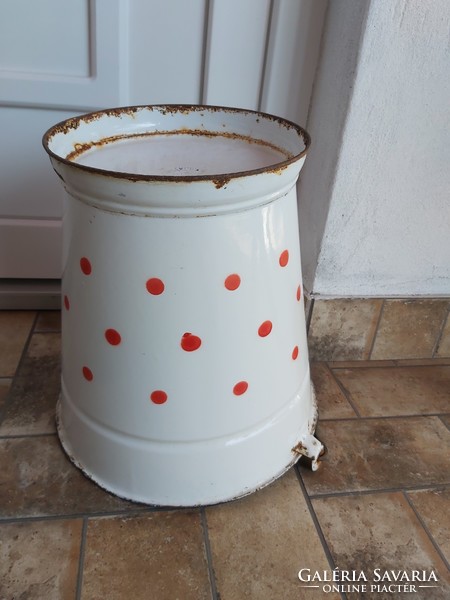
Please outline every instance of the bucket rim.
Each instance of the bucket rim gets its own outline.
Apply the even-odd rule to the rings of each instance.
[[[141,104],[135,105],[106,108],[82,114],[56,123],[45,132],[42,138],[42,144],[49,157],[57,162],[84,172],[99,175],[138,182],[159,182],[176,183],[199,182],[213,182],[218,189],[233,179],[248,177],[268,173],[275,173],[279,174],[288,167],[303,158],[307,153],[311,144],[311,138],[309,134],[304,128],[292,121],[266,112],[243,108],[204,104]],[[146,109],[158,112],[164,115],[168,113],[217,112],[252,116],[277,123],[288,130],[294,130],[301,139],[304,146],[303,150],[285,159],[266,166],[248,170],[214,174],[188,175],[167,175],[134,173],[111,170],[81,164],[68,157],[72,153],[62,156],[50,148],[52,139],[58,134],[64,134],[77,129],[80,124],[97,120],[104,116],[118,117],[122,115],[135,113]],[[164,132],[157,131],[161,134],[194,133],[198,135],[215,135],[210,131],[200,132],[196,130],[183,129],[177,132],[176,130]],[[105,137],[101,141],[112,144],[114,140],[132,138],[133,134],[128,135]],[[245,139],[250,142],[257,141],[236,133],[237,138]],[[80,153],[86,151],[90,145],[94,145],[99,142],[93,142],[86,145]],[[282,150],[274,145],[272,147]]]

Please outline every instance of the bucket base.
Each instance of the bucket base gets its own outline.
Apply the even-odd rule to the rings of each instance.
[[[269,485],[293,466],[303,454],[310,459],[312,469],[317,470],[319,458],[324,452],[324,447],[314,436],[318,413],[314,390],[308,379],[300,392],[272,419],[256,429],[231,439],[205,440],[187,443],[158,442],[133,438],[104,429],[101,425],[88,420],[69,399],[64,387],[56,409],[57,432],[62,446],[70,461],[100,487],[121,498],[154,506],[189,507],[209,505],[241,498]],[[297,428],[293,433],[293,422]]]

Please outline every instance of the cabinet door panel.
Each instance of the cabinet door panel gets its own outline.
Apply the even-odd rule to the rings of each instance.
[[[205,103],[265,110],[305,123],[317,59],[325,0],[34,0],[2,0],[0,26],[0,242],[0,278],[59,278],[61,274],[61,225],[65,194],[41,145],[42,134],[48,127],[73,115],[113,106],[160,103]]]
[[[269,0],[218,0],[211,0],[209,16],[204,98],[204,103],[242,107],[252,109],[258,109],[264,72],[264,65],[271,4]]]

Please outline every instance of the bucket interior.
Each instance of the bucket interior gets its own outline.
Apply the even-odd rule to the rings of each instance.
[[[302,157],[306,152],[309,142],[309,136],[302,128],[288,121],[263,113],[238,109],[198,106],[145,106],[110,109],[70,119],[51,128],[44,136],[44,148],[59,161],[68,162],[83,169],[106,172],[116,176],[123,173],[146,178],[168,177],[175,179],[191,178],[200,179],[226,174],[259,173],[263,171],[283,168]]]

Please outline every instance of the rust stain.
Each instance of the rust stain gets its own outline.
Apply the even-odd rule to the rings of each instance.
[[[303,455],[304,456],[308,456],[308,451],[306,447],[302,442],[298,442],[292,449],[291,452]]]
[[[225,186],[231,180],[230,176],[223,175],[225,176],[218,176],[213,178],[212,181],[217,189],[219,189]]]
[[[323,448],[319,454],[319,458],[323,457],[328,453],[328,449],[326,445],[322,443]]]
[[[237,108],[203,105],[145,105],[111,108],[71,118],[56,125],[46,132],[43,138],[43,144],[49,154],[54,156],[58,161],[73,164],[80,155],[95,147],[99,147],[116,141],[155,135],[176,135],[185,134],[212,137],[220,136],[233,139],[239,139],[254,144],[260,144],[280,153],[285,158],[275,165],[243,172],[236,172],[221,174],[168,176],[121,173],[74,164],[83,170],[87,170],[112,177],[124,179],[135,182],[142,181],[192,182],[197,181],[210,181],[219,189],[224,187],[231,179],[263,173],[281,174],[291,163],[304,155],[310,144],[310,136],[306,131],[291,121],[266,113]],[[113,136],[93,142],[75,143],[74,148],[65,158],[55,155],[49,148],[52,137],[57,134],[65,134],[76,130],[83,124],[93,122],[105,116],[114,116],[122,118],[125,114],[134,118],[140,110],[153,110],[162,115],[171,114],[181,114],[188,115],[193,112],[197,112],[202,116],[206,113],[213,113],[246,114],[254,117],[257,123],[263,118],[279,124],[287,130],[294,129],[302,138],[305,147],[303,151],[295,155],[267,141],[232,132],[182,128],[175,131],[156,131],[130,135],[126,134]]]
[[[123,140],[129,140],[157,136],[184,135],[189,135],[213,138],[220,137],[245,141],[251,144],[256,144],[268,147],[281,154],[288,160],[292,158],[292,154],[267,141],[251,137],[246,135],[229,132],[219,132],[197,129],[189,129],[184,127],[178,130],[168,131],[154,131],[136,134],[131,135],[127,134],[111,136],[100,140],[84,143],[74,143],[74,150],[67,155],[66,159],[70,161],[74,161],[83,153],[95,147],[101,147],[111,143]],[[282,171],[286,166],[281,167],[277,166],[272,172]]]
[[[292,448],[291,452],[307,457],[311,457],[307,447],[301,442],[299,442]],[[319,454],[319,458],[325,456],[328,452],[326,445],[321,442],[322,446],[322,449]]]
[[[204,107],[195,105],[180,105],[175,104],[171,105],[166,105],[157,107],[159,112],[164,115],[169,114],[184,114],[186,115],[190,113],[195,111],[204,110]]]

